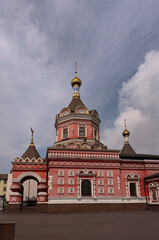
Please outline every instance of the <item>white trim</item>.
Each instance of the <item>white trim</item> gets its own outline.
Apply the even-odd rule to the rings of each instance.
[[[110,203],[114,204],[119,203],[146,203],[146,201],[145,197],[139,198],[124,198],[111,196],[107,197],[103,196],[97,197],[63,197],[59,196],[61,197],[49,197],[48,200],[48,204],[74,204],[95,203]]]
[[[74,185],[74,178],[68,178],[68,185]]]
[[[64,177],[64,170],[58,170],[58,176],[60,177]],[[60,174],[60,172],[61,172],[61,173]]]
[[[93,178],[81,177],[80,175],[80,192],[79,196],[81,197],[85,197],[83,196],[82,195],[81,190],[81,186],[82,180],[89,180],[91,183],[91,196],[87,196],[90,197],[94,196],[93,195]]]
[[[113,186],[114,184],[113,179],[108,179],[108,186]]]
[[[64,185],[64,178],[58,178],[58,185]]]
[[[58,194],[64,194],[64,187],[58,187]]]
[[[98,171],[98,177],[103,177],[103,171]]]
[[[74,177],[74,170],[68,170],[68,176],[70,177]]]
[[[138,197],[139,196],[138,183],[137,181],[128,181],[128,187],[129,197]],[[136,186],[136,196],[130,196],[130,183],[134,183]]]
[[[98,184],[99,186],[103,186],[104,184],[104,179],[98,179]]]
[[[107,177],[113,177],[113,171],[107,171]]]
[[[74,194],[75,192],[75,191],[74,187],[69,187],[68,190],[68,194]]]
[[[98,187],[98,194],[104,194],[104,187]]]
[[[20,182],[23,178],[27,177],[31,177],[29,176],[36,178],[39,182],[45,182],[47,181],[43,179],[43,181],[42,181],[41,177],[37,174],[33,172],[25,172],[21,174],[16,178],[18,179],[13,179],[12,183],[13,182]]]

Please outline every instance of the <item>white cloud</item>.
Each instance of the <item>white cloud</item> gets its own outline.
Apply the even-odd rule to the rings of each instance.
[[[145,59],[144,63],[140,65],[136,74],[130,79],[126,82],[124,82],[121,89],[119,93],[119,115],[114,122],[114,126],[111,128],[107,128],[104,130],[103,139],[102,141],[110,148],[117,148],[122,147],[123,143],[121,134],[124,128],[124,118],[128,119],[127,120],[127,127],[131,133],[130,138],[130,142],[136,152],[142,152],[146,153],[159,154],[159,129],[158,125],[159,117],[159,51],[153,51],[155,50],[149,52],[145,55]]]

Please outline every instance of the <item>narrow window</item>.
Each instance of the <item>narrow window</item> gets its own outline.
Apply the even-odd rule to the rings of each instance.
[[[137,196],[136,191],[136,184],[134,183],[130,183],[130,196]]]
[[[152,201],[157,201],[157,190],[155,189],[153,189],[151,190],[152,194]]]
[[[67,128],[63,130],[63,138],[68,138],[68,129]]]
[[[79,132],[79,136],[85,136],[85,128],[84,127],[80,127]]]
[[[97,141],[97,130],[94,130],[95,141],[96,139]]]

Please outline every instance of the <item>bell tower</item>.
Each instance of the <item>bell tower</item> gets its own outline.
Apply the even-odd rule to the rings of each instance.
[[[77,76],[77,63],[75,63],[75,76],[71,81],[71,87],[72,85],[74,91],[73,94],[72,99],[69,105],[61,110],[59,114],[56,115],[55,127],[56,129],[56,142],[54,143],[54,147],[63,148],[74,148],[101,149],[105,146],[100,142],[100,134],[99,130],[100,120],[98,114],[96,110],[88,110],[88,109],[82,101],[80,97],[79,89],[82,84],[82,82]]]

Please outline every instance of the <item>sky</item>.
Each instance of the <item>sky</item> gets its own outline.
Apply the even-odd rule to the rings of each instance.
[[[76,60],[78,76],[82,81],[80,92],[82,100],[89,110],[94,109],[98,111],[101,121],[101,141],[110,149],[121,149],[124,143],[122,133],[124,129],[124,119],[127,118],[127,127],[130,132],[130,144],[137,153],[159,154],[159,130],[158,126],[159,118],[159,18],[159,0],[151,0],[74,0],[0,0],[0,173],[8,173],[11,169],[11,162],[16,157],[20,157],[29,146],[31,137],[30,126],[35,130],[34,141],[37,149],[42,157],[46,156],[47,147],[53,146],[55,139],[55,116],[63,107],[67,107],[71,101],[73,92],[70,83],[74,76]]]

